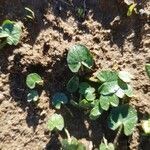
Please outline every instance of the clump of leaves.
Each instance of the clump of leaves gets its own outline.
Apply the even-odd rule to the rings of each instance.
[[[114,143],[108,143],[107,139],[103,138],[103,143],[102,141],[99,147],[99,150],[115,150],[115,148],[113,144]]]
[[[115,130],[119,128],[119,127],[122,128],[123,126],[124,130],[124,133],[126,136],[131,135],[137,123],[138,117],[137,119],[137,114],[136,110],[132,107],[126,104],[124,105],[122,105],[112,109],[112,110],[109,117],[108,121],[108,125],[110,129]]]
[[[91,69],[91,68],[93,65],[93,58],[90,52],[87,47],[83,46],[85,45],[77,44],[79,45],[75,45],[71,47],[68,53],[67,58],[68,65],[71,71],[74,72],[78,72],[81,67],[82,69],[83,71],[83,67],[85,67]]]
[[[57,114],[56,113],[52,115],[48,121],[48,122],[47,126],[50,131],[59,131],[63,130],[64,126],[64,120],[62,116],[63,115]]]
[[[146,64],[145,67],[146,72],[149,78],[150,78],[150,64]]]
[[[37,91],[36,90],[32,90],[37,86],[35,85],[43,85],[43,81],[41,77],[36,73],[32,73],[28,75],[27,74],[26,80],[26,84],[29,89],[30,89],[28,94],[27,95],[27,101],[30,102],[36,102],[38,100],[39,96]]]
[[[60,109],[62,104],[66,104],[68,102],[68,98],[67,97],[64,93],[59,92],[57,93],[53,96],[52,102],[53,106],[57,109]]]
[[[22,31],[21,26],[18,22],[11,21],[9,20],[5,20],[2,25],[1,27],[0,25],[0,40],[1,40],[0,44],[0,48],[3,48],[6,44],[13,45],[17,45],[19,43]]]

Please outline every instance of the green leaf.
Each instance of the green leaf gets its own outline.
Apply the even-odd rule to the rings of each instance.
[[[105,82],[116,81],[118,78],[117,72],[113,71],[106,70],[108,71],[104,71],[98,72],[97,77],[101,82]]]
[[[70,141],[66,139],[62,140],[61,144],[62,142],[62,146],[63,150],[86,150],[85,146],[81,143],[77,141],[79,140],[75,139],[77,138],[71,137],[71,141]]]
[[[37,91],[35,90],[30,90],[30,91],[27,96],[27,101],[30,102],[34,101],[34,102],[38,100],[39,96]]]
[[[137,114],[136,110],[132,107],[128,105],[122,105],[120,106],[112,109],[112,110],[109,117],[108,121],[108,125],[110,129],[115,130],[119,127],[122,126],[124,127],[124,134],[127,136],[131,134],[132,134],[133,131],[137,123],[138,117],[137,119]]]
[[[7,43],[10,45],[17,45],[19,42],[21,36],[22,30],[20,25],[19,24],[19,23],[8,20],[5,20],[2,25],[1,29],[0,30],[0,38],[6,38]]]
[[[60,109],[61,108],[61,104],[66,104],[68,102],[68,98],[67,97],[64,93],[59,92],[57,93],[53,96],[52,102],[53,106],[55,106],[56,109]]]
[[[63,117],[59,114],[56,114],[56,113],[52,115],[48,121],[48,129],[51,131],[56,130],[57,132],[57,130],[61,131],[64,127],[64,121]]]
[[[150,64],[146,64],[145,67],[146,72],[149,78],[150,78]]]
[[[142,123],[142,128],[144,132],[146,135],[150,135],[150,119],[146,120],[143,120]]]
[[[129,87],[125,90],[124,91],[125,95],[129,97],[132,97],[133,95],[133,89],[130,85],[126,85]]]
[[[133,12],[135,7],[136,7],[137,4],[134,3],[130,5],[127,12],[127,16],[131,16]]]
[[[131,74],[125,71],[120,71],[118,75],[121,80],[128,83],[132,81],[131,80],[133,77]]]
[[[36,84],[41,85],[43,85],[43,81],[41,77],[36,73],[32,73],[28,75],[27,76],[26,80],[26,84],[30,89],[34,89],[36,85]]]
[[[114,94],[113,95],[109,95],[105,96],[101,95],[100,98],[100,102],[101,108],[107,111],[109,109],[110,105],[114,107],[118,106],[119,102],[119,98]]]
[[[91,55],[89,50],[83,45],[77,44],[79,45],[73,45],[75,46],[71,47],[68,53],[67,59],[68,65],[71,71],[74,72],[78,72],[81,66],[83,65],[88,68],[91,68],[93,65],[93,59],[92,55]]]
[[[79,77],[75,76],[73,76],[69,81],[67,84],[67,90],[71,93],[72,93],[76,92],[79,86]]]
[[[99,104],[98,102],[90,112],[90,115],[89,116],[91,120],[97,120],[95,119],[99,118],[103,111],[99,105]]]
[[[89,83],[83,82],[81,84],[80,82],[79,89],[79,93],[85,96],[86,99],[90,101],[94,100],[96,97],[94,91],[95,93],[95,89],[88,84]]]
[[[106,82],[102,84],[98,90],[100,93],[100,94],[105,95],[109,95],[114,93],[117,92],[117,91],[119,88],[118,82],[116,81],[112,81],[110,82]]]
[[[84,109],[89,109],[91,106],[91,102],[85,99],[82,99],[81,101],[80,99],[79,106],[80,107]]]
[[[99,145],[99,150],[115,150],[115,148],[113,144],[114,143],[109,143],[108,144],[107,139],[103,138],[104,142],[101,142],[100,147]]]

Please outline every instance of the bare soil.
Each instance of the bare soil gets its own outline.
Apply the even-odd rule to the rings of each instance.
[[[143,119],[146,115],[150,114],[150,81],[146,75],[144,67],[145,63],[150,63],[150,21],[148,16],[141,16],[134,14],[130,17],[126,17],[127,6],[116,1],[108,0],[86,0],[86,14],[85,18],[78,17],[76,10],[79,6],[83,6],[83,0],[74,0],[72,4],[67,0],[0,0],[0,22],[6,19],[21,21],[24,25],[22,37],[20,44],[16,47],[12,46],[6,46],[0,53],[0,150],[60,150],[60,144],[59,140],[63,133],[57,135],[48,131],[46,124],[48,119],[55,111],[51,104],[51,98],[56,91],[65,91],[65,86],[72,74],[68,68],[66,61],[66,55],[69,47],[77,43],[85,44],[89,48],[95,59],[95,69],[108,69],[115,68],[119,70],[126,70],[135,76],[132,82],[135,95],[129,102],[138,110],[139,119]],[[87,116],[80,111],[68,106],[74,115],[72,119],[67,111],[64,107],[61,111],[65,118],[67,127],[70,133],[86,145],[88,150],[92,140],[93,149],[99,145],[104,134],[109,141],[112,142],[116,134],[107,128],[106,121],[106,117],[101,118],[96,121],[90,121]],[[131,137],[127,137],[123,135],[119,138],[120,150],[148,150],[150,145],[150,139],[143,137],[141,129],[138,126]],[[39,103],[35,105],[26,101],[26,95],[28,90],[25,84],[26,75],[32,72],[36,72],[40,74],[44,80],[44,88],[39,88],[40,98]],[[26,21],[24,7],[29,7],[35,12],[35,21]],[[143,1],[141,7],[150,12],[150,1]]]

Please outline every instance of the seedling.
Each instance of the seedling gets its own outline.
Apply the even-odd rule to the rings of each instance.
[[[53,96],[52,102],[53,106],[57,109],[60,109],[62,104],[66,104],[68,101],[68,100],[67,96],[63,93],[59,93],[61,92],[57,93]]]
[[[149,78],[150,78],[150,64],[146,64],[145,67],[146,72]]]
[[[28,88],[33,89],[35,88],[36,84],[41,85],[43,85],[43,81],[41,77],[36,73],[32,73],[28,75],[27,74],[26,82],[26,86],[27,84]]]
[[[127,16],[130,16],[134,13],[132,12],[136,12],[136,8],[137,4],[135,3],[132,4],[128,7]]]
[[[0,48],[3,48],[6,44],[13,45],[17,45],[19,43],[22,31],[21,26],[18,22],[11,21],[9,20],[5,20],[0,28],[0,40],[1,38]]]
[[[27,101],[30,102],[34,102],[38,101],[39,97],[38,92],[35,90],[30,90],[30,91],[27,96]]]
[[[113,144],[114,143],[108,143],[107,139],[103,138],[103,143],[102,141],[99,147],[99,150],[115,150],[115,148]]]
[[[132,107],[126,104],[124,105],[122,105],[112,109],[111,113],[110,113],[108,121],[108,125],[110,129],[115,130],[119,128],[123,129],[121,128],[123,127],[124,129],[124,133],[127,137],[128,136],[132,134],[135,127],[137,123],[138,117],[137,119],[137,114],[136,110]]]
[[[67,59],[68,65],[71,71],[74,72],[78,72],[81,67],[83,71],[83,66],[87,68],[91,69],[91,68],[93,65],[93,58],[90,52],[87,47],[86,47],[83,45],[77,44],[79,45],[73,45],[75,46],[71,47],[68,53]]]
[[[34,13],[30,8],[26,7],[25,8],[26,18],[32,20],[36,19],[35,18],[35,14]]]
[[[48,124],[47,125],[49,130],[52,131],[59,131],[63,130],[64,126],[64,121],[63,117],[59,114],[56,114],[56,113],[52,115],[48,121]]]

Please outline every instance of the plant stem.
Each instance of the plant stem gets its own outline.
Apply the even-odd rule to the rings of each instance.
[[[7,41],[5,39],[4,41],[0,43],[0,49],[2,49],[7,43]]]
[[[114,140],[113,143],[115,147],[116,147],[118,140],[122,130],[122,125],[121,125]]]
[[[64,129],[65,133],[66,133],[69,144],[71,141],[71,137],[67,129],[65,128]]]
[[[64,104],[64,108],[68,111],[72,118],[73,117],[74,117],[73,113],[71,112],[69,108],[65,105]]]

